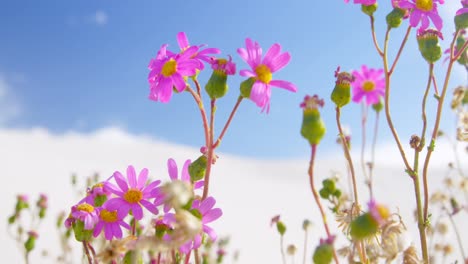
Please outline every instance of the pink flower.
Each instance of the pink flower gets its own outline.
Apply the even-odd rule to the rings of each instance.
[[[114,238],[121,239],[123,235],[122,233],[121,226],[129,230],[130,230],[130,226],[123,221],[123,217],[120,217],[116,210],[111,210],[105,205],[97,211],[99,211],[99,218],[93,232],[93,236],[97,238],[103,229],[106,240],[111,240]]]
[[[216,48],[212,48],[200,49],[206,45],[199,45],[198,47],[199,51],[193,54],[191,58],[197,61],[198,62],[198,66],[196,67],[200,70],[204,70],[204,66],[203,61],[210,63],[212,58],[214,57],[209,54],[219,54],[220,50]],[[184,53],[190,46],[188,39],[185,33],[186,32],[179,32],[177,35],[177,41],[181,50],[181,53]]]
[[[366,98],[365,104],[372,105],[378,103],[380,96],[384,96],[385,90],[385,82],[382,69],[368,69],[367,66],[363,65],[360,72],[357,71],[353,71],[354,81],[352,82],[353,90],[353,94],[352,101],[359,103],[365,96]]]
[[[368,206],[369,212],[372,218],[380,225],[384,224],[385,220],[390,216],[388,209],[384,206],[380,204],[377,204],[373,199],[368,202]]]
[[[252,87],[250,95],[250,99],[256,103],[256,105],[262,108],[262,113],[265,109],[269,113],[271,92],[271,86],[282,88],[294,92],[298,91],[295,85],[289,82],[281,80],[272,80],[272,73],[273,73],[281,69],[289,63],[290,59],[290,54],[287,52],[281,53],[281,45],[276,43],[271,46],[262,61],[262,50],[260,46],[257,42],[253,42],[249,37],[245,40],[246,45],[246,49],[240,47],[237,51],[243,60],[248,63],[252,70],[241,70],[239,75],[243,76],[256,78]]]
[[[354,0],[353,3],[357,4],[368,5],[372,5],[376,3],[376,0]],[[345,0],[345,3],[349,3],[349,0]]]
[[[152,214],[158,214],[158,209],[154,204],[148,201],[148,199],[153,198],[158,194],[152,191],[154,191],[160,183],[160,181],[154,181],[147,185],[146,184],[148,177],[148,171],[146,168],[142,169],[137,179],[135,170],[133,166],[128,166],[127,171],[127,181],[120,172],[116,171],[113,175],[118,187],[107,181],[104,188],[107,189],[118,197],[110,199],[104,204],[108,210],[112,211],[117,210],[119,215],[119,219],[124,218],[129,212],[131,210],[136,220],[142,219],[143,215],[142,206],[149,210]]]
[[[399,3],[400,8],[407,9],[412,9],[410,16],[410,25],[413,27],[417,27],[420,22],[421,22],[420,30],[424,30],[428,28],[431,20],[435,26],[439,31],[442,29],[443,23],[442,19],[438,13],[436,1],[443,5],[444,0],[401,0]]]
[[[71,208],[71,216],[74,220],[68,220],[71,217],[69,217],[66,222],[65,221],[66,225],[70,226],[72,221],[76,220],[77,219],[83,222],[84,224],[84,229],[89,230],[93,229],[96,223],[98,222],[99,218],[96,208],[89,204],[84,202],[76,205]]]
[[[89,204],[95,206],[99,206],[103,204],[97,205],[96,204],[96,198],[101,197],[106,197],[105,200],[106,200],[110,197],[111,193],[110,191],[104,188],[104,183],[102,182],[96,184],[87,190],[87,195],[83,200],[83,202],[85,202]]]
[[[193,59],[192,58],[198,50],[198,47],[194,46],[188,48],[181,54],[175,55],[174,53],[167,51],[167,44],[163,44],[156,57],[157,58],[151,59],[148,67],[150,71],[148,78],[148,81],[150,85],[150,93],[149,98],[155,101],[159,101],[164,103],[169,101],[172,95],[173,86],[179,92],[184,91],[187,85],[184,77],[195,75],[199,62]]]
[[[235,63],[232,62],[232,60],[231,56],[229,56],[229,60],[224,59],[220,59],[212,58],[210,63],[213,70],[217,71],[221,71],[223,73],[227,75],[234,75],[236,71],[236,67]]]
[[[213,208],[216,202],[213,197],[209,197],[202,201],[196,199],[192,205],[192,210],[195,210],[199,212],[201,216],[203,233],[207,234],[211,241],[214,242],[217,238],[216,232],[211,228],[206,224],[208,224],[216,220],[222,216],[222,210],[219,208]],[[180,251],[186,254],[193,249],[197,249],[201,246],[202,240],[202,234],[197,234],[193,240],[188,242],[181,246]]]

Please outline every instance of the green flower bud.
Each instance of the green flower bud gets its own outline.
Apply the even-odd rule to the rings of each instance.
[[[361,215],[352,221],[350,225],[350,233],[352,238],[358,240],[360,240],[368,237],[373,235],[377,232],[379,227],[378,222],[374,219],[370,213],[366,213],[362,215]]]
[[[442,55],[442,50],[439,44],[439,38],[443,39],[442,35],[439,31],[432,29],[428,29],[417,33],[417,38],[419,49],[421,54],[428,63],[433,63],[440,59]]]
[[[377,2],[371,5],[361,5],[361,11],[366,14],[370,16],[372,16],[375,11],[376,11],[378,6]]]
[[[328,189],[322,188],[319,192],[320,196],[324,199],[328,199],[330,195],[330,191],[329,193]]]
[[[402,22],[406,12],[405,10],[398,8],[394,8],[386,17],[387,26],[390,28],[396,28],[400,26]]]
[[[340,198],[342,194],[341,190],[337,189],[336,189],[333,194],[333,196],[337,197],[335,198]]]
[[[457,38],[455,51],[457,52],[462,48],[466,41],[465,36],[461,34]],[[458,63],[464,66],[468,64],[468,55],[467,53],[468,49],[465,49],[462,54],[457,61],[458,61]]]
[[[205,87],[206,92],[207,92],[211,99],[217,99],[222,97],[226,94],[228,90],[227,79],[227,75],[219,71],[214,70],[210,78]]]
[[[240,85],[240,93],[242,97],[246,98],[250,98],[250,95],[252,87],[256,80],[254,77],[251,77],[251,78],[244,80]]]
[[[462,100],[462,103],[463,105],[468,104],[468,91],[465,91],[464,96]]]
[[[80,242],[87,241],[89,241],[90,240],[92,236],[93,230],[88,230],[84,229],[84,222],[80,220],[77,219],[72,225],[75,236],[75,239]]]
[[[46,209],[45,208],[41,208],[39,211],[38,215],[40,219],[43,219],[44,218],[46,213]]]
[[[34,231],[29,231],[28,233],[28,237],[25,243],[24,244],[25,249],[27,253],[31,252],[34,249],[36,240],[38,238],[38,234]]]
[[[284,235],[286,231],[286,227],[284,223],[280,221],[279,221],[276,223],[277,229],[280,235]]]
[[[322,183],[324,188],[328,190],[330,192],[334,192],[336,189],[335,181],[331,179],[324,179]]]
[[[13,215],[9,217],[8,220],[8,224],[13,224],[16,220],[17,216],[15,215]]]
[[[383,108],[383,103],[381,99],[379,99],[379,102],[375,104],[372,105],[372,109],[376,111],[377,113],[381,111]]]
[[[308,230],[311,225],[311,224],[310,220],[306,219],[303,221],[302,229],[303,227],[303,230]]]
[[[462,13],[464,14],[459,14],[454,17],[454,19],[456,30],[462,30],[466,28],[468,28],[468,13]]]
[[[207,164],[207,157],[204,155],[202,155],[190,164],[188,169],[192,183],[200,180],[204,178]]]
[[[137,263],[138,264],[142,264],[143,262],[143,260],[141,254],[138,254],[137,256],[137,251],[133,250],[129,250],[125,255],[123,259],[123,263],[126,264],[133,264]],[[135,260],[137,261],[134,261]]]
[[[320,112],[318,110],[319,107],[323,107],[324,103],[323,99],[319,99],[317,95],[311,96],[306,96],[300,106],[303,108],[303,119],[301,129],[301,135],[309,141],[310,145],[318,145],[326,132],[326,128],[324,123],[320,116]]]
[[[333,246],[329,244],[322,244],[318,246],[317,246],[314,252],[313,257],[313,263],[316,264],[328,264],[332,262],[333,256]]]
[[[339,72],[339,66],[338,68],[335,72],[335,77],[337,78],[336,83],[331,95],[331,100],[335,103],[337,107],[342,107],[349,103],[351,98],[350,83],[354,80],[354,76],[349,73],[345,72]]]

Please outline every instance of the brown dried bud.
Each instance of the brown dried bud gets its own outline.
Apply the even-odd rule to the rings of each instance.
[[[403,263],[406,264],[418,264],[422,262],[418,260],[417,252],[414,246],[410,246],[409,248],[404,251],[404,258]]]
[[[411,148],[416,149],[417,149],[421,140],[420,140],[419,136],[415,135],[412,135],[410,140],[410,144]]]

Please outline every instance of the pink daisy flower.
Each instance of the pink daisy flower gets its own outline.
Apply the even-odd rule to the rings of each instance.
[[[143,215],[142,206],[154,214],[158,214],[158,209],[154,204],[148,201],[148,199],[153,198],[158,194],[154,191],[160,183],[159,180],[151,182],[149,185],[145,185],[148,179],[148,170],[145,168],[141,170],[137,179],[135,170],[133,166],[128,166],[127,171],[127,179],[125,179],[121,173],[117,171],[113,174],[113,176],[118,186],[108,182],[105,183],[105,188],[114,194],[118,196],[109,200],[104,204],[108,210],[112,211],[117,210],[120,219],[124,218],[129,212],[131,210],[136,220],[142,219]]]
[[[367,66],[363,65],[360,71],[353,71],[354,80],[352,83],[353,91],[353,95],[352,100],[358,103],[362,101],[363,97],[367,97],[365,103],[368,105],[372,105],[378,103],[380,96],[384,96],[385,92],[385,80],[383,76],[382,77],[383,71],[382,69],[368,69]]]
[[[368,204],[369,212],[373,219],[380,225],[384,224],[386,219],[390,216],[388,209],[384,206],[376,203],[373,199],[368,202]]]
[[[129,230],[130,230],[130,226],[123,221],[123,217],[120,217],[116,210],[111,210],[105,205],[97,211],[99,211],[99,218],[93,232],[93,236],[96,237],[104,230],[104,233],[106,240],[111,240],[114,238],[121,239],[123,235],[122,233],[121,226]]]
[[[198,48],[198,52],[194,53],[191,58],[197,61],[198,62],[198,66],[196,67],[200,70],[204,70],[204,66],[203,61],[210,63],[213,56],[210,54],[217,54],[221,53],[219,49],[215,48],[211,48],[201,49],[206,45],[199,45]],[[185,32],[179,32],[177,35],[177,41],[181,50],[183,54],[187,49],[191,47]]]
[[[192,205],[192,210],[196,210],[200,215],[202,223],[202,227],[203,233],[196,235],[194,239],[186,243],[180,247],[180,251],[186,254],[193,249],[198,249],[201,245],[204,234],[208,235],[209,239],[213,242],[217,240],[217,234],[212,228],[206,225],[216,220],[222,216],[222,210],[219,208],[213,208],[216,202],[213,197],[209,197],[202,201],[195,200]],[[173,214],[168,214],[164,218],[167,220],[174,216]]]
[[[235,63],[232,62],[232,58],[233,57],[229,56],[229,60],[223,59],[221,59],[211,58],[211,61],[210,61],[212,69],[216,71],[220,71],[225,74],[228,75],[234,75],[236,71],[236,67]]]
[[[159,101],[164,103],[169,101],[172,95],[173,86],[179,92],[184,91],[187,85],[184,77],[195,75],[199,62],[193,59],[191,59],[198,50],[198,47],[194,46],[188,48],[181,54],[175,55],[171,52],[167,51],[167,44],[163,44],[156,57],[157,58],[151,59],[148,67],[150,71],[148,78],[148,81],[150,85],[150,93],[149,98],[155,101]]]
[[[428,28],[431,20],[436,28],[440,31],[442,29],[443,23],[442,19],[438,13],[436,1],[443,5],[444,0],[402,0],[399,2],[399,6],[404,9],[411,9],[412,11],[410,15],[410,25],[413,27],[417,27],[420,22],[421,22],[420,30],[424,30]]]
[[[280,44],[274,43],[270,48],[262,60],[262,50],[260,46],[257,42],[253,42],[249,37],[245,40],[246,49],[240,47],[237,51],[243,60],[248,63],[252,70],[241,70],[239,75],[243,76],[256,78],[251,90],[250,99],[256,103],[256,105],[262,108],[262,113],[265,109],[269,113],[271,92],[271,86],[273,86],[285,89],[289,91],[296,92],[297,90],[296,86],[289,82],[281,80],[272,80],[272,73],[273,73],[281,69],[288,64],[291,58],[288,52],[281,53],[281,48]]]
[[[102,197],[106,197],[103,199],[107,200],[110,197],[111,193],[110,191],[105,189],[104,187],[104,183],[102,182],[96,184],[87,190],[87,195],[82,201],[91,205],[96,206],[98,206],[94,203],[96,202],[96,198]]]
[[[354,0],[353,3],[357,4],[368,5],[372,5],[376,3],[376,0]],[[345,0],[345,3],[349,3],[349,0]]]
[[[71,208],[71,217],[76,220],[76,219],[82,221],[84,224],[84,229],[89,230],[93,229],[96,223],[98,222],[99,218],[98,213],[95,207],[85,202],[76,205]],[[69,220],[69,222],[66,221],[66,226],[70,225],[73,220]]]

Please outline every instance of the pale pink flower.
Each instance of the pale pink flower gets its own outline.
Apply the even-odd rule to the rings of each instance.
[[[366,98],[365,103],[368,105],[372,105],[378,103],[380,96],[384,96],[385,92],[385,80],[383,76],[383,69],[378,69],[368,68],[364,64],[361,68],[361,71],[353,71],[354,80],[351,84],[353,88],[353,95],[352,100],[355,102],[361,102],[364,96]]]

